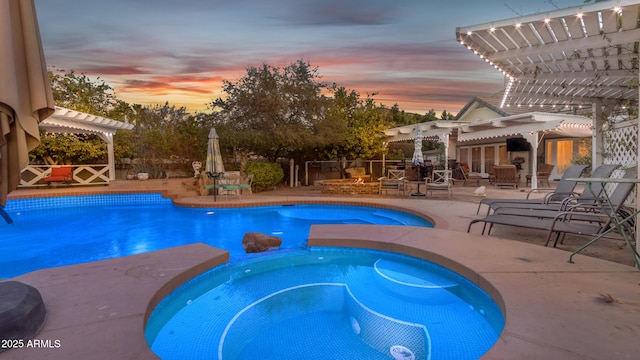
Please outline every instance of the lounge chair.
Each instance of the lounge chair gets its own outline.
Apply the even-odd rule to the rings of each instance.
[[[624,203],[634,187],[635,183],[618,183],[615,188],[608,197],[608,202],[594,212],[575,211],[557,211],[553,218],[547,217],[549,210],[532,210],[522,209],[521,215],[496,213],[487,216],[481,219],[474,219],[469,224],[467,232],[469,232],[473,224],[480,222],[484,223],[482,234],[487,230],[487,224],[490,225],[486,234],[490,234],[494,224],[536,229],[549,231],[545,247],[550,242],[552,235],[556,235],[554,246],[555,247],[559,239],[568,233],[582,235],[599,235],[609,230],[611,225],[612,215],[622,211]],[[636,170],[629,170],[622,177],[626,179],[636,179]]]
[[[582,206],[595,203],[595,199],[593,195],[600,196],[603,188],[601,183],[594,183],[591,188],[585,187],[582,192],[578,194],[574,192],[560,201],[552,201],[544,203],[540,203],[531,201],[523,202],[515,202],[511,201],[503,202],[494,202],[489,205],[490,210],[496,211],[507,208],[517,209],[544,210],[549,210],[562,211],[566,210],[570,207]],[[593,173],[591,177],[598,178],[605,178],[610,176],[611,174],[619,165],[607,164],[598,167]],[[508,212],[508,210],[502,210],[502,213]]]
[[[389,190],[394,191],[399,195],[402,191],[402,195],[405,195],[406,183],[406,178],[404,170],[396,170],[392,169],[388,171],[388,177],[380,177],[378,180],[380,185],[379,192],[380,196],[384,190],[388,195]]]
[[[478,206],[477,213],[478,215],[480,209],[483,204],[488,206],[487,215],[491,209],[491,204],[499,202],[502,203],[510,202],[515,203],[537,203],[542,204],[552,202],[557,202],[561,201],[573,193],[577,182],[565,180],[567,179],[579,177],[586,168],[586,165],[573,165],[566,169],[562,177],[558,183],[555,189],[546,189],[542,188],[534,190],[530,190],[527,194],[526,198],[522,199],[511,199],[489,198],[485,198],[480,201]],[[544,198],[540,199],[531,199],[528,197],[535,191],[551,191],[550,193],[546,194]]]
[[[433,190],[447,191],[447,195],[450,196],[452,192],[453,183],[452,174],[452,170],[434,170],[431,178],[426,178],[426,192],[431,194],[433,197]]]

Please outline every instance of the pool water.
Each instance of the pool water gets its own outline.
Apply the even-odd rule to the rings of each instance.
[[[232,257],[245,256],[241,242],[245,232],[259,232],[281,237],[283,249],[300,249],[306,247],[310,225],[315,224],[373,224],[433,227],[431,223],[419,217],[403,212],[371,207],[335,205],[314,205],[274,206],[224,209],[216,208],[186,208],[173,205],[170,199],[163,199],[160,194],[113,194],[109,195],[74,196],[17,200],[9,200],[6,209],[15,222],[10,225],[0,220],[0,278],[9,278],[39,269],[94,261],[136,254],[200,242],[228,250]]]
[[[504,326],[501,310],[487,294],[465,278],[436,264],[407,256],[380,251],[333,248],[313,248],[308,250],[297,250],[234,262],[216,268],[191,280],[174,291],[157,306],[146,325],[145,336],[153,351],[163,360],[180,359],[305,359],[309,360],[344,359],[380,360],[385,359],[477,359],[487,352],[497,340]]]

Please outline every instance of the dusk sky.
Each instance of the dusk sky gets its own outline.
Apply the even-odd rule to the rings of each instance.
[[[184,105],[189,112],[208,111],[205,105],[221,95],[222,80],[236,81],[246,74],[246,68],[264,63],[283,68],[301,58],[318,68],[323,81],[355,90],[363,96],[376,92],[376,101],[389,107],[397,103],[402,110],[423,114],[433,108],[438,114],[443,110],[456,113],[474,96],[491,94],[504,88],[500,73],[459,44],[455,38],[455,28],[563,8],[582,5],[584,0],[523,0],[489,1],[467,0],[445,1],[413,0],[211,0],[35,0],[45,55],[49,69],[74,70],[95,79],[99,77],[116,90],[117,97],[130,103]]]

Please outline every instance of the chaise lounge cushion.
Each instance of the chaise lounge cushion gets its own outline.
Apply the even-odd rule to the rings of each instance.
[[[70,166],[63,166],[61,167],[55,167],[51,168],[51,175],[44,178],[44,181],[48,183],[57,182],[70,182],[73,177],[72,171],[74,169]]]

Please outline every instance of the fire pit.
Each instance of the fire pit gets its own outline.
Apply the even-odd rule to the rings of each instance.
[[[354,195],[361,194],[379,194],[379,182],[366,182],[361,178],[357,178],[355,179],[339,179],[319,180],[314,183],[316,186],[320,187],[322,193],[333,194],[350,194]]]

